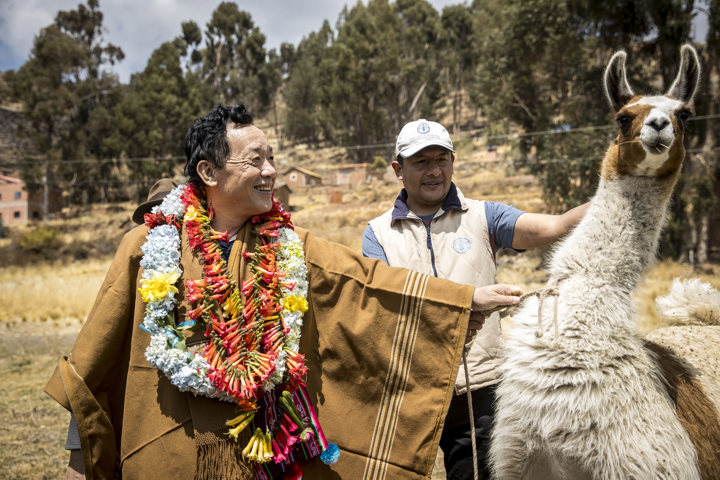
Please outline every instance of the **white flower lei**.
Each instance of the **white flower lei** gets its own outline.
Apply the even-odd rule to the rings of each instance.
[[[202,356],[176,346],[181,339],[168,323],[174,323],[174,310],[178,302],[174,291],[168,291],[162,296],[153,298],[147,302],[142,328],[152,335],[145,353],[148,363],[162,371],[179,390],[232,402],[233,398],[215,387],[207,376],[209,365]],[[159,225],[149,230],[146,243],[142,246],[143,256],[139,265],[144,269],[140,281],[141,285],[155,278],[155,274],[173,274],[179,279],[183,271],[180,267],[180,230],[171,225]],[[278,268],[286,273],[286,282],[295,285],[292,291],[281,286],[281,302],[291,295],[306,299],[308,284],[302,241],[292,229],[281,228],[278,239],[281,244],[277,256]],[[172,215],[181,222],[186,211],[180,199],[186,185],[180,185],[170,192],[159,205],[152,209],[153,214],[159,212],[166,216]],[[282,316],[290,330],[286,337],[285,348],[298,351],[302,322],[302,312],[283,309]],[[286,354],[283,348],[276,360],[276,369],[262,386],[268,392],[282,382],[286,369],[285,364]]]

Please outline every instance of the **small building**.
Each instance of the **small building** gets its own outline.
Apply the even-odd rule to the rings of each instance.
[[[487,150],[486,160],[490,162],[494,162],[497,161],[498,157],[498,148],[495,146],[488,146],[486,152]]]
[[[322,185],[322,176],[309,170],[298,167],[291,167],[282,174],[284,183],[291,189],[311,187]]]
[[[291,211],[290,206],[289,199],[292,192],[290,188],[284,183],[276,183],[273,189],[273,194],[276,200],[280,202],[284,210]]]
[[[343,192],[340,190],[334,190],[329,192],[328,197],[328,203],[332,205],[342,204],[343,202]]]
[[[25,187],[25,183],[19,178],[4,175],[0,175],[0,219],[3,225],[12,225],[23,224],[31,220],[43,220],[43,194],[42,190],[38,190],[30,194]],[[49,212],[55,212],[60,211],[62,204],[62,196],[60,192],[52,192],[49,201]]]
[[[345,185],[353,188],[369,182],[373,176],[371,166],[369,163],[358,163],[354,164],[348,164],[340,165],[331,168],[335,173],[335,179],[333,183],[337,185]]]
[[[392,184],[396,182],[402,182],[398,179],[394,169],[392,165],[388,165],[385,169],[382,170],[382,175],[380,178],[380,180],[386,183]]]

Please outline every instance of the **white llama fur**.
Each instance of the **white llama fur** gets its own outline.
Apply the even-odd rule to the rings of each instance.
[[[715,405],[720,405],[720,355],[708,355],[708,352],[717,352],[720,345],[720,292],[709,284],[698,279],[681,279],[675,278],[668,295],[656,298],[656,307],[663,320],[671,326],[657,329],[647,335],[647,339],[670,348],[695,368],[698,374],[698,378],[704,390]]]
[[[656,298],[656,304],[658,312],[665,321],[671,325],[720,325],[720,292],[711,285],[697,278],[691,279],[683,279],[675,278],[668,296]]]
[[[538,336],[538,297],[529,297],[513,316],[515,326],[508,334],[502,378],[497,390],[496,421],[490,453],[493,470],[498,479],[603,479],[612,480],[641,479],[700,479],[695,448],[676,416],[674,404],[666,390],[663,375],[636,330],[636,317],[630,294],[655,256],[660,232],[674,180],[654,176],[665,167],[657,164],[656,148],[643,144],[650,167],[641,160],[632,174],[604,172],[584,219],[554,251],[549,266],[550,282],[559,294],[544,299],[542,312],[543,334]],[[662,97],[662,109],[677,111],[693,97],[699,71],[695,50],[685,45],[681,71],[671,90],[673,98]],[[606,71],[606,84],[622,83],[608,86],[607,93],[616,111],[637,98],[627,83],[624,67],[625,54],[615,54]],[[693,86],[679,76],[687,74],[696,81]],[[555,325],[553,320],[555,300],[558,311]],[[612,146],[605,160],[611,157]]]

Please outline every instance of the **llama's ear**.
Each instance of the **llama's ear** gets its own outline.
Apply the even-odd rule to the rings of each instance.
[[[616,111],[620,110],[634,95],[632,90],[627,81],[625,66],[626,54],[624,51],[618,51],[612,57],[609,62],[605,71],[605,91],[612,107]]]
[[[691,45],[686,44],[681,47],[681,56],[679,72],[677,76],[666,95],[673,97],[685,103],[690,103],[696,91],[700,75],[700,65],[696,51]]]

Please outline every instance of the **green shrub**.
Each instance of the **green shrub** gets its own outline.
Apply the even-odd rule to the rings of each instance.
[[[380,156],[376,156],[372,165],[371,166],[372,169],[383,169],[387,168],[388,164],[386,160],[382,157]]]
[[[58,247],[60,243],[57,233],[54,229],[43,227],[37,227],[21,233],[18,242],[20,246],[23,250],[35,253],[43,252]]]
[[[85,259],[89,257],[89,252],[85,245],[78,243],[74,243],[70,248],[70,253],[75,260]]]

